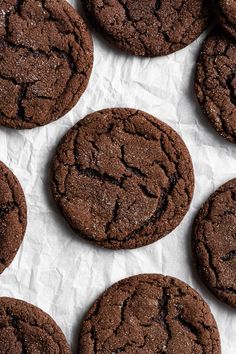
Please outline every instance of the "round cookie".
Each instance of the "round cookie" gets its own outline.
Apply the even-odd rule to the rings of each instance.
[[[0,161],[0,274],[7,268],[13,260],[22,242],[25,232],[27,221],[27,209],[24,194],[19,182],[12,172]]]
[[[217,19],[222,28],[232,37],[236,40],[236,4],[235,0],[212,0],[213,2],[213,7],[217,17]]]
[[[195,92],[203,112],[218,133],[223,137],[231,142],[236,142],[236,73],[235,69],[236,55],[236,43],[232,41],[222,33],[220,33],[215,29],[205,41],[202,48],[201,53],[198,59],[195,78]]]
[[[96,242],[99,246],[115,249],[133,248],[143,246],[154,242],[173,230],[181,221],[188,210],[192,197],[194,186],[193,167],[189,153],[183,141],[173,129],[164,123],[144,112],[132,109],[123,109],[116,108],[103,110],[89,115],[73,127],[66,135],[57,150],[52,167],[52,189],[54,197],[64,216],[75,231],[87,239]]]
[[[121,49],[138,56],[155,56],[166,55],[176,51],[188,45],[196,39],[203,31],[207,27],[209,20],[209,1],[199,0],[164,0],[166,1],[146,0],[139,1],[131,0],[82,0],[88,17],[92,23],[106,38],[110,42],[114,44]]]
[[[64,115],[75,105],[86,88],[91,73],[93,61],[93,47],[90,34],[82,19],[72,7],[64,0],[13,0],[9,1],[3,0],[0,5],[0,115],[0,124],[8,127],[22,129],[32,128],[50,123]]]
[[[235,237],[236,223],[236,179],[233,179],[222,186],[203,204],[194,222],[192,246],[196,261],[198,272],[208,288],[222,301],[236,308],[236,241]]]
[[[150,354],[161,353],[172,354],[176,353],[195,354],[203,353],[208,354],[221,354],[220,341],[217,326],[208,306],[196,291],[178,279],[155,274],[145,274],[124,279],[110,287],[94,304],[86,315],[81,327],[78,354],[107,354],[114,353],[141,354],[146,353]]]
[[[2,297],[0,300],[0,340],[1,354],[6,354],[10,353],[15,354],[31,353],[44,354],[54,354],[58,353],[63,354],[69,354],[71,353],[65,337],[61,330],[50,316],[38,308],[23,301],[10,298]]]

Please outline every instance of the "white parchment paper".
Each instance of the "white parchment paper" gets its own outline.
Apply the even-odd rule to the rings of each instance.
[[[95,62],[93,71],[88,88],[75,108],[63,118],[49,125],[29,131],[16,131],[0,127],[0,159],[10,167],[19,179],[25,192],[28,208],[28,226],[24,241],[12,264],[0,277],[0,296],[12,296],[35,304],[51,315],[61,327],[76,354],[78,330],[82,317],[98,295],[115,282],[125,277],[141,273],[161,273],[177,277],[197,289],[209,304],[218,324],[221,336],[223,354],[236,354],[236,311],[218,301],[203,285],[193,269],[190,247],[191,228],[194,217],[200,206],[211,193],[223,183],[236,176],[236,146],[220,138],[205,120],[193,94],[193,78],[196,59],[205,34],[188,47],[174,54],[165,57],[149,59],[139,58],[122,53],[112,48],[99,36],[93,33]],[[97,110],[116,106],[141,109],[157,117],[170,125],[181,135],[188,147],[194,163],[196,182],[194,197],[190,210],[179,227],[163,239],[151,245],[135,250],[115,251],[103,250],[84,241],[75,235],[59,213],[50,194],[48,173],[51,159],[58,143],[67,130],[87,114]],[[71,4],[80,9],[75,0]]]

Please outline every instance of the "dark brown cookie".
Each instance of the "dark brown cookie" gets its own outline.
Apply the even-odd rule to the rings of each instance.
[[[236,142],[236,72],[235,68],[236,58],[236,43],[232,41],[221,33],[218,33],[216,29],[206,40],[202,48],[201,53],[198,59],[195,78],[195,92],[201,107],[205,115],[220,135],[231,142]]]
[[[234,38],[236,39],[236,4],[235,0],[212,0],[214,9],[219,23],[224,30],[230,35]]]
[[[27,221],[27,211],[25,199],[24,194],[21,187],[19,182],[10,170],[0,161],[0,273],[2,273],[6,267],[8,267],[14,258],[22,242],[25,232]]]
[[[194,224],[193,233],[193,241],[192,243],[198,271],[202,279],[206,285],[221,301],[225,302],[236,308],[236,239],[235,235],[236,225],[236,179],[233,179],[222,186],[207,200],[200,210]]]
[[[164,354],[201,354],[221,354],[220,341],[217,326],[208,306],[196,291],[178,279],[155,274],[145,274],[124,279],[111,287],[96,301],[87,314],[82,324],[80,335],[79,354],[112,354],[120,353],[135,354],[153,354],[157,353]]]
[[[144,0],[140,1],[132,0],[82,0],[87,14],[94,26],[112,43],[121,49],[140,56],[156,56],[169,54],[178,50],[186,46],[196,39],[201,34],[208,24],[209,20],[209,0],[164,0]]]
[[[68,132],[59,146],[53,162],[52,173],[52,189],[54,197],[63,214],[73,229],[81,235],[103,247],[116,249],[140,247],[156,241],[170,232],[179,224],[189,208],[194,188],[194,179],[192,163],[187,148],[177,133],[164,123],[144,112],[131,109],[108,109],[91,114],[77,124]]]
[[[50,316],[38,308],[23,301],[17,300],[15,299],[2,297],[0,300],[0,350],[1,354],[24,354],[69,354],[71,353],[65,337],[61,330]]]
[[[64,0],[1,0],[0,5],[0,124],[9,127],[23,129],[44,125],[59,118],[67,113],[77,102],[87,86],[93,63],[93,49],[90,34],[82,19],[72,7]]]

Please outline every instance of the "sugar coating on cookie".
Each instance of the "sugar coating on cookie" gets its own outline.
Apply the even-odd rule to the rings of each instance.
[[[202,279],[210,290],[222,301],[236,308],[236,241],[235,237],[236,227],[236,179],[233,179],[222,186],[214,193],[210,197],[202,206],[198,214],[194,223],[192,245],[198,271]]]
[[[193,167],[189,153],[184,143],[178,134],[166,124],[144,112],[132,109],[116,109],[104,110],[90,114],[73,127],[65,136],[58,148],[52,164],[52,189],[54,197],[62,213],[74,230],[87,239],[96,242],[99,246],[116,249],[141,247],[158,240],[174,229],[181,221],[188,210],[192,197],[194,186]]]
[[[32,128],[44,125],[59,118],[64,115],[75,105],[86,88],[92,68],[93,60],[93,48],[90,34],[83,21],[76,11],[64,0],[2,0],[0,4],[0,124],[8,127],[21,129]]]
[[[38,354],[71,354],[70,350],[65,337],[61,330],[50,316],[38,308],[30,304],[23,301],[10,298],[2,297],[0,300],[0,347],[1,354],[21,354],[25,353]]]
[[[153,56],[166,55],[176,51],[186,46],[196,39],[203,31],[209,23],[209,0],[186,0],[182,1],[176,0],[167,0],[163,1],[147,0],[138,1],[134,0],[83,0],[84,7],[91,22],[106,38],[106,39],[120,48],[133,54],[141,56]]]
[[[236,44],[227,36],[215,29],[204,42],[197,64],[195,78],[195,91],[200,105],[206,117],[210,122],[218,133],[224,138],[234,143],[236,142],[236,73],[235,69],[236,55]]]
[[[27,221],[27,212],[26,203],[23,191],[18,180],[17,179],[7,166],[5,166],[0,160],[0,274],[7,268],[13,260],[23,240],[25,232]]]
[[[145,274],[124,279],[110,287],[93,305],[85,317],[81,327],[78,354],[109,354],[113,353],[142,354],[147,353],[151,354],[160,353],[175,354],[179,353],[190,354],[220,354],[221,350],[219,334],[217,326],[208,306],[196,291],[181,281],[171,277],[153,274]]]

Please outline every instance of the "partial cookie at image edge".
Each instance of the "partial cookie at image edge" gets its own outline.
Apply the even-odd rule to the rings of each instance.
[[[108,4],[97,0],[83,0],[82,2],[88,19],[93,26],[108,42],[127,53],[143,57],[151,57],[167,55],[182,49],[196,40],[209,24],[211,19],[211,10],[209,1],[195,0],[190,2],[186,1],[181,3],[180,7],[175,7],[170,0],[159,2],[152,1],[146,2],[125,2],[116,0]]]
[[[236,308],[235,268],[236,252],[235,230],[236,228],[236,179],[233,179],[220,186],[205,202],[200,209],[196,217],[193,225],[192,240],[192,249],[195,265],[200,277],[208,289],[221,301],[235,308]]]
[[[10,169],[0,161],[0,273],[2,273],[11,263],[15,257],[21,245],[25,234],[27,222],[27,208],[24,193],[18,180]]]
[[[202,351],[206,354],[221,354],[221,348],[220,337],[217,325],[208,305],[197,292],[185,283],[175,278],[158,274],[141,274],[124,279],[114,284],[99,297],[88,311],[83,320],[80,329],[78,354],[94,354],[100,352],[104,354],[121,352],[141,354],[145,352],[151,353],[162,352],[181,353],[184,347],[187,353],[196,354]]]
[[[218,134],[225,139],[233,143],[236,143],[236,77],[235,72],[236,50],[236,43],[224,34],[216,27],[215,27],[205,40],[200,51],[196,66],[194,86],[196,96],[205,118],[209,121]]]
[[[13,353],[28,353],[49,354],[61,353],[62,354],[71,354],[70,350],[65,337],[61,330],[52,318],[46,313],[39,308],[33,305],[21,300],[5,297],[0,297],[0,320],[1,324],[0,331],[0,340],[1,352],[2,354]]]
[[[91,35],[83,19],[73,7],[65,0],[49,0],[41,1],[24,0],[19,3],[15,0],[11,2],[3,2],[0,6],[0,16],[3,17],[0,22],[1,55],[0,68],[0,125],[17,129],[30,129],[48,124],[62,117],[74,107],[87,87],[93,66],[93,44]]]

